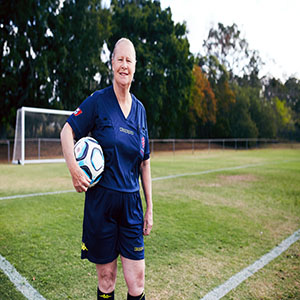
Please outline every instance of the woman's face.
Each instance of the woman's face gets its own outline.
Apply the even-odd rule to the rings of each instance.
[[[129,42],[125,41],[121,41],[116,47],[113,59],[112,60],[112,65],[114,76],[114,83],[123,86],[121,87],[125,87],[129,88],[133,79],[134,74],[135,70],[136,59],[135,58],[135,52],[132,45]]]

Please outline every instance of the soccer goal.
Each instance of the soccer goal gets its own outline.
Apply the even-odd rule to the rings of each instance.
[[[17,110],[14,145],[12,164],[41,163],[62,162],[64,161],[60,141],[60,132],[69,115],[73,113],[72,111],[27,107],[23,107]]]

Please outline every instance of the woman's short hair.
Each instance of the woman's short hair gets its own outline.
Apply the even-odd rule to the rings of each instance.
[[[128,42],[132,47],[134,51],[134,56],[136,60],[136,53],[135,48],[132,42],[127,38],[122,37],[122,38],[119,39],[115,44],[112,55],[112,59],[114,59],[116,49],[119,44],[123,42]]]

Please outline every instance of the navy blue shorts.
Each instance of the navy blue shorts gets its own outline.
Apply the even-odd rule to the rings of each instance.
[[[105,264],[111,262],[117,258],[119,254],[126,258],[134,260],[139,260],[144,259],[143,219],[143,213],[142,204],[139,191],[130,193],[116,191],[104,188],[97,185],[86,192],[83,226],[83,231],[81,255],[82,260],[86,258],[90,261],[97,264]]]

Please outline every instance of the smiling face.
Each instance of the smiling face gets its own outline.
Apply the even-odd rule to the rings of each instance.
[[[136,61],[135,52],[133,45],[129,40],[123,39],[116,44],[113,55],[112,61],[112,65],[114,76],[114,84],[120,85],[120,86],[129,88],[133,79],[135,68]]]

